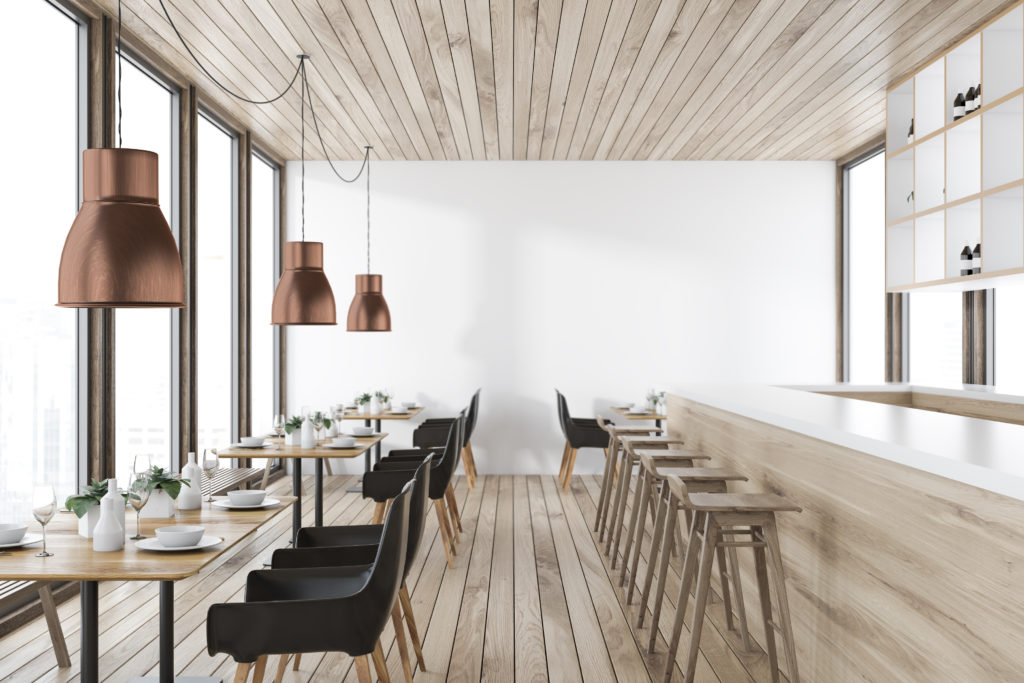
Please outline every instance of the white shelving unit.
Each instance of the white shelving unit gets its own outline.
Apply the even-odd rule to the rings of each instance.
[[[886,287],[889,292],[924,289],[965,290],[986,288],[1010,280],[1024,281],[1024,3],[1018,3],[905,81],[892,87],[887,94],[886,166]],[[982,106],[976,111],[954,122],[953,102],[957,94],[982,86]],[[962,248],[981,243],[983,273],[960,277]],[[908,140],[912,121],[914,135]]]

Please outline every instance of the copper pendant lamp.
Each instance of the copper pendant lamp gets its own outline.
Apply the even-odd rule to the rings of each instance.
[[[390,312],[382,291],[382,274],[372,274],[370,266],[370,175],[369,158],[371,147],[366,147],[365,165],[367,196],[367,273],[355,275],[355,294],[349,308],[347,319],[347,331],[386,332],[391,331],[391,321]]]

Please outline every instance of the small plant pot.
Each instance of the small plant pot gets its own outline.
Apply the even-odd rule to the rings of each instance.
[[[162,489],[158,488],[152,492],[148,501],[141,511],[141,518],[153,519],[162,518],[174,518],[176,511],[175,501]]]
[[[89,539],[93,538],[95,528],[100,516],[100,507],[98,504],[90,507],[85,515],[78,519],[78,534],[83,537]]]
[[[287,434],[285,437],[285,444],[289,446],[301,446],[301,429],[294,429],[291,434]]]
[[[364,415],[368,415],[372,414],[371,411],[372,407],[370,402],[361,404],[359,408],[360,414]]]

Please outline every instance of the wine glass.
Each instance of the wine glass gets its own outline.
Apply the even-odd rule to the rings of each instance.
[[[148,501],[150,494],[150,479],[147,473],[137,473],[133,475],[129,489],[128,498],[130,504],[137,514],[137,534],[129,538],[133,540],[139,540],[145,538],[141,533],[141,510]]]
[[[275,414],[273,418],[273,428],[278,438],[282,440],[277,443],[277,450],[281,450],[282,446],[284,429],[285,429],[286,421],[284,414]]]
[[[320,432],[323,428],[324,424],[324,414],[320,411],[314,411],[310,417],[311,422],[316,434],[317,441],[320,439]]]
[[[333,413],[335,421],[337,425],[337,432],[339,436],[342,434],[342,422],[345,415],[345,408],[344,404],[338,404],[334,407],[334,411]]]
[[[43,550],[35,555],[38,557],[48,557],[54,555],[46,550],[46,526],[52,519],[56,511],[56,498],[54,489],[52,485],[44,485],[34,487],[32,502],[32,513],[35,520],[41,524],[43,533]]]
[[[219,459],[215,450],[210,453],[205,448],[202,463],[202,469],[208,481],[212,482],[213,476],[219,468]],[[213,503],[212,486],[206,502]]]
[[[152,455],[136,455],[133,461],[132,474],[137,475],[148,474],[152,468]]]

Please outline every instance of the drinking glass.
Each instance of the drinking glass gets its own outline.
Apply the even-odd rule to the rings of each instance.
[[[152,467],[152,456],[148,455],[138,455],[134,457],[132,472],[133,475],[148,474]]]
[[[141,510],[148,501],[150,494],[150,479],[147,473],[135,473],[132,478],[128,493],[128,498],[130,504],[137,514],[137,534],[129,538],[133,540],[139,540],[145,538],[141,533]]]
[[[202,465],[202,469],[208,481],[212,482],[213,477],[219,468],[219,459],[215,451],[211,455],[206,448],[204,450]],[[212,486],[206,502],[213,503]]]
[[[35,520],[41,524],[43,533],[43,550],[35,555],[38,557],[48,557],[54,554],[47,552],[46,539],[46,526],[51,520],[56,512],[56,498],[54,489],[52,485],[44,485],[34,487],[32,502],[32,513]]]
[[[337,425],[337,432],[339,436],[342,435],[342,422],[345,415],[345,411],[344,404],[337,404],[334,408],[333,414]]]
[[[286,424],[286,420],[284,414],[275,414],[273,418],[273,428],[277,436],[280,440],[277,445],[277,450],[281,450],[282,446],[284,430]]]
[[[316,434],[316,439],[320,440],[320,432],[323,428],[324,424],[324,414],[320,411],[315,411],[310,417],[311,422]]]

